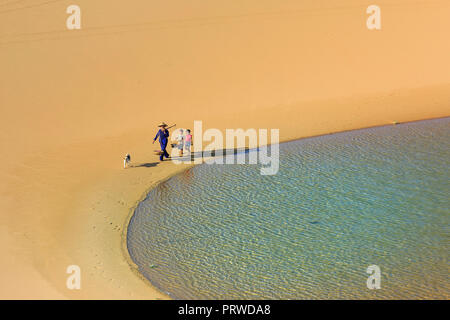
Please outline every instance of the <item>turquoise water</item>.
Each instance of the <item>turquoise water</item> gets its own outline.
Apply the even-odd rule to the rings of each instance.
[[[449,270],[450,174],[450,118],[419,122],[360,130],[300,140],[280,145],[280,170],[275,176],[261,176],[259,165],[199,165],[158,185],[137,208],[128,228],[128,249],[140,272],[158,288],[175,298],[188,299],[376,299],[450,298]],[[369,290],[366,285],[368,275],[365,271],[370,264],[381,268],[381,290]]]

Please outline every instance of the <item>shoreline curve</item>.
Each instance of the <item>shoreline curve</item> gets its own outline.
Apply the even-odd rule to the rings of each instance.
[[[179,171],[173,172],[168,175],[164,178],[156,182],[144,192],[144,193],[136,202],[134,206],[129,209],[129,213],[124,224],[124,231],[122,235],[122,245],[124,257],[133,273],[150,287],[158,290],[162,293],[168,296],[168,298],[173,299],[170,293],[164,291],[153,283],[140,272],[138,267],[130,255],[127,244],[128,230],[130,222],[135,213],[137,207],[148,195],[152,191],[157,188],[160,184],[165,182],[177,175],[181,174],[185,171],[195,166],[204,164],[204,160],[202,163],[196,164],[192,164]],[[399,122],[394,122],[390,124],[382,124],[365,127],[361,127],[357,128],[326,133],[317,135],[307,136],[280,141],[279,144],[306,139],[314,138],[336,134],[361,130],[405,124],[426,121],[449,118],[450,116],[435,117],[415,120]]]

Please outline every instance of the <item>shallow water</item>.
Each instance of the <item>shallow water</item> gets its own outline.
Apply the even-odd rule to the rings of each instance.
[[[138,206],[128,228],[128,248],[141,273],[160,289],[175,298],[190,299],[353,299],[387,298],[392,299],[427,298],[450,298],[449,270],[450,174],[450,118],[360,130],[299,140],[280,145],[280,170],[275,176],[261,176],[259,165],[199,165],[159,185]],[[368,275],[365,271],[370,264],[381,268],[381,290],[369,290],[366,285]]]

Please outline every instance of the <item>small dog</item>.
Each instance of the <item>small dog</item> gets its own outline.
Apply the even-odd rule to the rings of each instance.
[[[126,155],[123,160],[124,160],[124,169],[128,167],[131,162],[131,158],[130,154],[126,154]]]

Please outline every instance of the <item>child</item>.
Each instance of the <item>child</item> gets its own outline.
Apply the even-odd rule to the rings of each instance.
[[[191,151],[191,149],[192,137],[191,132],[188,128],[186,131],[185,142],[185,148],[188,153],[192,152]]]
[[[182,157],[183,155],[184,139],[183,131],[181,128],[179,131],[179,135],[177,137],[178,144],[177,146],[179,150],[179,156]]]

